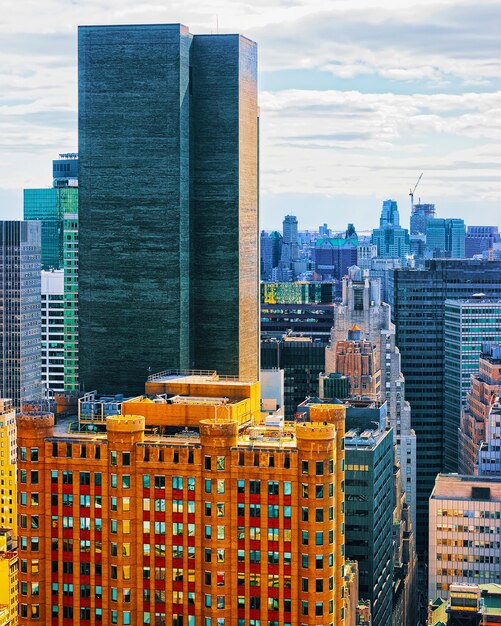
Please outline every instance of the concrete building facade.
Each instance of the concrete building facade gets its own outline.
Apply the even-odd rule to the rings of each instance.
[[[430,498],[429,521],[428,598],[433,599],[437,597],[447,598],[451,584],[490,583],[501,583],[501,478],[490,478],[472,477],[454,474],[441,474],[436,479],[435,486]]]

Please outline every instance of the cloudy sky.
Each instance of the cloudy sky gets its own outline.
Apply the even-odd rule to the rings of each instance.
[[[185,22],[193,33],[241,32],[259,43],[261,127],[261,227],[276,228],[288,211],[297,214],[302,228],[312,228],[323,222],[342,229],[349,220],[361,230],[376,225],[382,200],[391,197],[399,201],[402,222],[407,224],[410,208],[408,193],[422,171],[423,177],[415,196],[423,202],[436,202],[438,215],[462,217],[469,224],[501,224],[501,2],[495,0],[205,0],[76,0],[0,0],[0,218],[15,219],[22,216],[22,188],[50,185],[52,159],[57,153],[77,150],[77,72],[76,25],[81,24]]]

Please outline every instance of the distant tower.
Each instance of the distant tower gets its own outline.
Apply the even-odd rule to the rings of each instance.
[[[298,224],[297,217],[292,215],[286,215],[283,221],[283,242],[284,246],[282,256],[283,259],[289,262],[297,261],[299,252],[298,239]]]
[[[426,234],[427,225],[429,220],[435,217],[435,204],[415,204],[413,207],[410,219],[410,235]]]
[[[384,228],[387,226],[400,226],[399,217],[398,206],[396,201],[390,199],[383,202],[382,210],[380,218],[380,228]]]
[[[397,204],[394,200],[384,200],[380,220],[380,227],[373,230],[372,237],[372,243],[377,246],[378,256],[384,258],[400,258],[403,266],[407,266],[407,258],[410,254],[410,240],[408,230],[400,227],[399,216]]]

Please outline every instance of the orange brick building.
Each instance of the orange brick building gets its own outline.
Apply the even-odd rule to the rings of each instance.
[[[65,422],[54,425],[53,415],[24,414],[18,417],[19,470],[27,481],[19,486],[19,512],[28,522],[20,531],[20,583],[26,594],[20,596],[20,624],[85,625],[261,626],[345,625],[343,480],[344,476],[344,406],[322,405],[311,408],[311,423],[281,428],[259,424],[259,385],[186,376],[155,381],[147,386],[148,396],[122,403],[122,415],[109,416],[91,427],[82,422],[75,433]]]

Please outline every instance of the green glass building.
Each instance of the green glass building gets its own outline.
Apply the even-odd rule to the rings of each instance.
[[[24,220],[41,221],[41,254],[43,270],[64,270],[64,391],[71,391],[79,389],[78,362],[78,193],[78,154],[60,154],[58,159],[53,161],[53,187],[24,190]]]
[[[86,389],[98,389],[104,392],[141,393],[147,374],[167,369],[210,369],[256,381],[259,374],[259,293],[257,149],[257,44],[239,35],[193,35],[181,24],[156,25],[90,26],[79,27],[79,94],[80,378]]]

